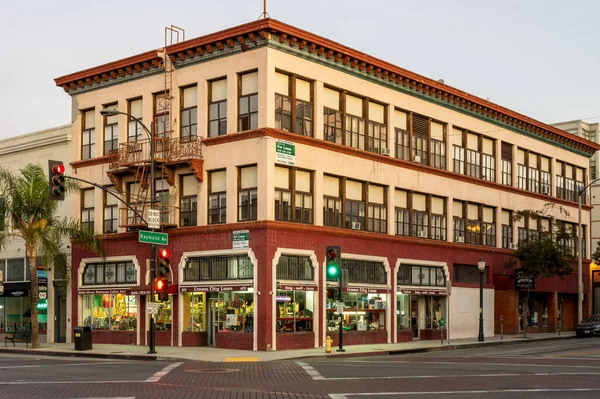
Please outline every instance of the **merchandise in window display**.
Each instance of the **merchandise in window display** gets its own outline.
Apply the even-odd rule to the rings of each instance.
[[[205,319],[205,293],[188,293],[184,295],[184,320],[189,320],[189,324],[186,331],[191,332],[206,332]]]
[[[381,331],[385,330],[385,311],[387,307],[385,296],[380,294],[342,293],[342,299],[344,303],[343,323],[345,331]],[[326,304],[327,320],[327,331],[338,331],[339,327],[338,316],[336,312],[337,299],[328,299]]]
[[[82,313],[84,325],[92,327],[94,329],[99,329],[121,331],[135,331],[137,322],[137,297],[135,296],[120,294],[105,294],[101,295],[83,295],[83,302]]]
[[[310,291],[301,291],[277,290],[276,300],[277,306],[277,332],[303,332],[312,331],[313,313],[313,304],[314,292]]]
[[[159,305],[158,314],[156,315],[155,324],[156,331],[170,331],[172,327],[172,311],[171,302],[173,296],[169,295],[169,300],[164,302],[160,302]]]
[[[220,293],[216,311],[218,311],[219,332],[235,331],[253,332],[253,293],[230,293]]]

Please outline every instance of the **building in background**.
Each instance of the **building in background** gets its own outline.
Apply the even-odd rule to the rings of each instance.
[[[25,255],[25,246],[22,240],[13,239],[7,242],[5,246],[0,252],[0,271],[4,278],[4,289],[0,297],[0,332],[12,332],[16,328],[29,325],[31,321],[30,298],[29,263]],[[28,134],[0,140],[0,167],[8,169],[16,174],[29,163],[37,164],[47,171],[49,159],[62,159],[68,164],[72,153],[71,142],[71,125],[65,125]],[[38,277],[42,272],[48,275],[48,301],[39,300],[38,304],[39,310],[40,342],[70,342],[71,336],[67,333],[71,328],[69,313],[71,305],[65,285],[60,282],[65,276],[56,275],[50,270],[45,270],[44,265],[38,264]],[[58,217],[68,217],[76,206],[77,197],[69,196],[58,206]],[[66,255],[70,260],[70,246],[65,242]],[[11,229],[10,223],[2,223],[2,228]],[[67,165],[67,174],[71,168]]]
[[[106,260],[74,247],[72,317],[75,324],[93,326],[94,342],[148,344],[149,318],[145,311],[150,286],[149,243],[140,243],[138,229],[147,230],[143,219],[152,203],[160,212],[160,225],[172,253],[168,299],[161,302],[156,321],[156,345],[211,346],[257,350],[320,347],[328,335],[337,341],[336,281],[327,280],[324,266],[326,245],[341,245],[343,267],[349,271],[349,286],[343,291],[343,324],[345,344],[400,342],[415,339],[440,339],[449,327],[452,338],[477,337],[479,314],[479,259],[484,258],[484,330],[487,337],[500,330],[500,316],[504,317],[504,333],[517,333],[524,317],[531,331],[556,331],[560,315],[565,329],[573,329],[577,321],[577,278],[539,280],[526,304],[526,291],[518,287],[513,270],[503,268],[516,246],[545,227],[546,220],[512,222],[512,211],[542,208],[551,201],[570,211],[570,216],[556,214],[565,229],[575,229],[577,218],[576,188],[587,184],[588,159],[600,145],[316,35],[272,19],[264,19],[191,40],[166,44],[163,48],[57,78],[56,83],[72,97],[74,140],[72,166],[78,177],[101,184],[121,194],[129,209],[95,187],[84,187],[74,215],[106,235]],[[585,237],[589,237],[590,207],[586,199],[583,216]],[[150,171],[152,146],[157,164],[153,196]],[[119,116],[103,116],[103,109],[117,109]],[[589,261],[586,251],[584,278],[589,279]],[[585,312],[589,314],[590,298],[586,288]],[[576,252],[573,242],[564,242],[569,251]]]

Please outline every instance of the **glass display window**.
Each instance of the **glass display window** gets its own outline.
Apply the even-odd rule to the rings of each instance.
[[[155,317],[155,325],[156,331],[171,331],[173,323],[172,306],[172,295],[169,295],[167,301],[159,302],[159,306],[157,315]]]
[[[314,291],[277,290],[276,299],[277,309],[276,307],[277,317],[277,332],[296,332],[313,331]]]
[[[442,296],[425,296],[425,328],[430,329],[437,329],[441,328],[445,326],[446,314],[446,297]]]
[[[386,298],[385,294],[346,293],[342,293],[342,300],[344,304],[343,321],[343,329],[350,331],[374,331],[385,330],[385,314],[387,306]],[[339,328],[338,315],[336,312],[337,299],[328,299],[326,307],[327,319],[327,331],[337,331]]]
[[[253,332],[253,317],[254,311],[253,292],[219,292],[217,300],[211,300],[211,318],[215,318],[214,322],[218,327],[218,331],[238,331]]]
[[[407,330],[411,329],[411,321],[410,298],[410,294],[403,294],[399,292],[397,295],[397,305],[396,309],[397,319],[397,330]]]
[[[122,331],[135,331],[137,323],[138,301],[137,296],[121,294],[102,294],[100,295],[83,295],[82,314],[83,325],[98,329]]]
[[[206,313],[206,293],[185,293],[184,298],[183,320],[184,320],[185,331],[192,332],[206,332],[206,323],[205,319]]]

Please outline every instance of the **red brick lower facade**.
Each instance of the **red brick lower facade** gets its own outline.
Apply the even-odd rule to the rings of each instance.
[[[253,334],[248,332],[217,332],[216,337],[216,347],[219,348],[237,349],[246,350],[253,350]]]
[[[315,346],[315,334],[312,332],[295,332],[287,333],[276,333],[277,350],[301,349],[314,348]]]

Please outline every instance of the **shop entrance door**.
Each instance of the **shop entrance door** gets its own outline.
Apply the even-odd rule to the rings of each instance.
[[[216,334],[219,328],[218,323],[219,316],[218,314],[219,310],[218,305],[218,298],[209,298],[208,316],[207,341],[208,346],[216,346]]]
[[[66,297],[63,295],[57,295],[55,303],[56,305],[54,309],[55,310],[54,321],[54,338],[55,342],[66,343]]]
[[[411,311],[410,316],[411,314],[410,321],[411,329],[413,333],[413,338],[418,338],[419,334],[419,299],[412,299],[411,302]]]

